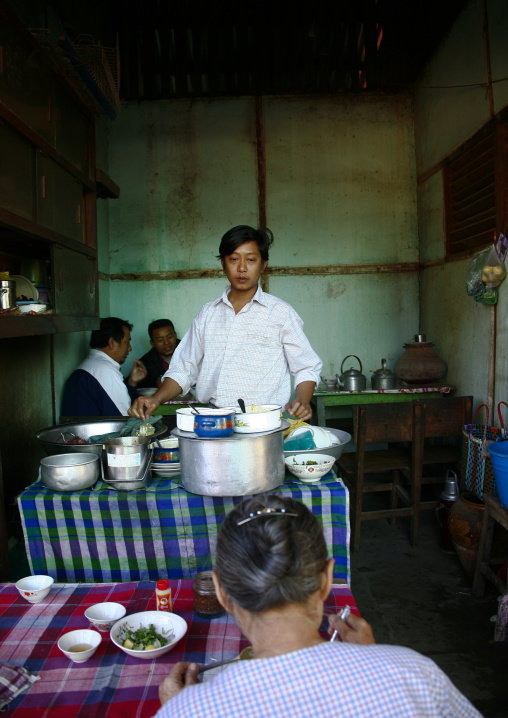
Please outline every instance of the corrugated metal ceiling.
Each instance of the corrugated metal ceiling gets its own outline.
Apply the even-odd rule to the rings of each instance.
[[[70,0],[55,0],[72,38],[87,32],[105,46],[118,44],[120,60],[120,98],[127,101],[248,95],[333,93],[363,91],[407,91],[465,3],[465,0],[296,0],[289,2],[272,1],[146,0],[135,5],[115,0],[91,0],[83,4]]]

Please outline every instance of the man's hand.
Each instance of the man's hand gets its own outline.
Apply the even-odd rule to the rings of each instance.
[[[199,683],[198,674],[198,667],[196,663],[183,662],[179,662],[173,666],[170,674],[159,687],[159,698],[162,705],[175,696],[187,686]]]
[[[134,402],[128,411],[129,416],[144,420],[149,417],[154,410],[160,405],[160,401],[154,397],[138,397]]]
[[[133,387],[136,387],[139,382],[146,378],[148,372],[146,368],[142,362],[138,359],[134,359],[134,363],[128,378],[128,384]]]
[[[312,409],[309,403],[300,400],[297,398],[286,405],[285,410],[291,415],[298,419],[306,421],[312,417]]]
[[[346,642],[367,645],[376,643],[373,633],[372,628],[366,620],[351,613],[344,622],[338,615],[328,616],[330,626],[327,633],[331,634],[336,629],[340,637],[341,641]]]

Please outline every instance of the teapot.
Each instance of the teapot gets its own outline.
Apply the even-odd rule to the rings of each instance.
[[[337,386],[346,391],[361,391],[366,389],[366,378],[362,373],[362,365],[360,359],[354,355],[347,355],[343,360],[341,366],[341,375],[337,374]],[[360,370],[355,369],[352,367],[344,373],[343,370],[344,362],[350,357],[354,357],[359,362]]]
[[[386,360],[384,357],[381,361],[382,367],[374,372],[372,378],[372,389],[377,390],[386,390],[395,389],[396,378],[392,371],[386,368]]]

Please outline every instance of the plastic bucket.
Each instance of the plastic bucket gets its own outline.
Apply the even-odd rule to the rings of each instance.
[[[106,474],[104,481],[119,490],[131,490],[146,487],[148,482],[149,468],[151,461],[151,452],[149,448],[151,437],[119,437],[105,441],[105,454]]]
[[[494,474],[496,486],[500,501],[504,507],[508,507],[508,440],[501,442],[493,442],[487,446],[490,456]]]

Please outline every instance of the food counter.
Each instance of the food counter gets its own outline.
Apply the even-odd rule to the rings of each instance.
[[[57,493],[48,489],[38,480],[17,497],[27,554],[32,573],[46,574],[61,582],[97,582],[193,578],[197,572],[213,567],[218,528],[224,516],[245,497],[209,497],[189,493],[181,486],[179,477],[171,478],[155,478],[147,489],[125,492],[116,491],[100,481],[91,489],[74,492]],[[322,524],[329,555],[335,558],[334,578],[350,582],[349,540],[349,494],[341,480],[331,473],[315,484],[302,483],[288,473],[282,486],[275,489],[273,493],[302,501],[318,518]]]
[[[61,635],[71,630],[90,627],[83,611],[91,605],[105,601],[119,602],[127,608],[127,614],[155,609],[155,582],[148,581],[113,584],[54,584],[47,599],[38,604],[30,604],[21,597],[13,584],[0,584],[0,659],[25,668],[41,678],[9,704],[9,718],[31,718],[35,716],[56,715],[71,718],[106,715],[110,718],[151,718],[159,709],[158,688],[176,661],[207,663],[234,658],[248,643],[241,633],[233,617],[227,614],[211,620],[198,617],[193,611],[192,580],[170,581],[173,593],[173,610],[188,622],[188,632],[172,650],[156,659],[146,660],[130,657],[116,648],[106,632],[96,653],[85,664],[73,663],[60,652],[56,644]],[[337,613],[347,603],[358,616],[356,605],[348,585],[334,585],[325,603],[325,614]],[[213,675],[227,668],[215,668],[204,674],[204,680],[213,680]],[[327,623],[325,619],[321,627],[322,635],[326,637]]]

